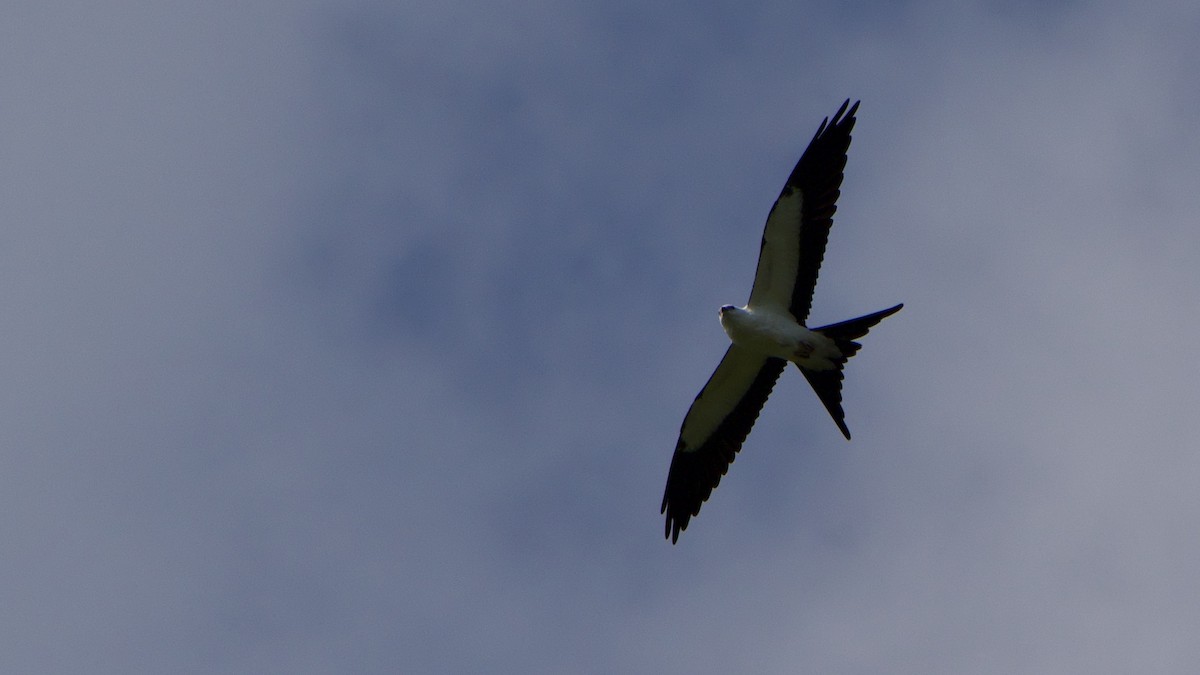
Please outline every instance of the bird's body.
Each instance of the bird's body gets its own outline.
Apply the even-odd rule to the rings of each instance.
[[[723,305],[719,321],[732,342],[723,359],[686,414],[672,459],[662,506],[666,519],[666,534],[674,543],[718,483],[739,451],[780,374],[790,361],[800,369],[844,436],[850,438],[841,403],[843,366],[861,347],[856,341],[884,318],[900,310],[901,305],[847,321],[810,329],[806,324],[812,296],[836,206],[858,103],[851,107],[848,99],[830,121],[826,119],[797,163],[770,212],[764,230],[753,288],[746,306]]]
[[[834,340],[807,328],[798,322],[787,312],[774,311],[769,308],[756,309],[748,305],[740,308],[727,305],[720,310],[720,322],[732,343],[758,354],[793,362],[799,367],[819,371],[833,370],[842,355]]]

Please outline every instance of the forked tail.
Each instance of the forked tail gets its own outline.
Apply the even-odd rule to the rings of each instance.
[[[817,371],[800,367],[800,369],[847,440],[851,438],[844,420],[844,412],[841,404],[842,394],[843,369],[847,360],[861,348],[861,344],[855,341],[867,334],[869,330],[885,318],[901,310],[904,304],[899,304],[894,307],[853,319],[812,329],[814,331],[834,340],[842,356],[835,360],[835,369]]]

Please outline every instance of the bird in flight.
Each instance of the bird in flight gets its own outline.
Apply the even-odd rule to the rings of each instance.
[[[774,385],[790,360],[800,369],[846,439],[850,438],[841,403],[844,365],[862,346],[854,341],[866,335],[871,327],[903,308],[902,304],[854,319],[815,328],[806,327],[812,297],[836,207],[859,102],[845,101],[832,119],[826,118],[795,166],[767,218],[751,294],[745,307],[721,306],[719,319],[732,344],[685,416],[670,466],[661,511],[666,515],[665,534],[674,543],[717,486],[746,439]]]

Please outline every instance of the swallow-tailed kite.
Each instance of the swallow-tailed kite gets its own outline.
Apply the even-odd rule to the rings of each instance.
[[[686,414],[670,466],[661,512],[666,514],[665,532],[674,544],[718,484],[744,442],[780,374],[790,360],[800,369],[846,439],[850,438],[841,403],[843,366],[861,347],[856,341],[884,318],[902,309],[901,305],[842,322],[810,329],[805,324],[840,190],[858,102],[850,107],[848,99],[831,119],[824,120],[799,160],[767,217],[755,278],[748,303],[743,307],[721,306],[719,319],[732,344]]]

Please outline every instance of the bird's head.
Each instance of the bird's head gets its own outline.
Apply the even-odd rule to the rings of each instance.
[[[720,308],[719,313],[723,316],[728,312],[733,312],[738,309],[733,305],[725,305]]]

